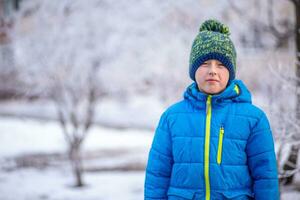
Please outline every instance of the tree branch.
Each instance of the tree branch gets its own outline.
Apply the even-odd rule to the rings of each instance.
[[[300,0],[288,0],[291,1],[293,3],[294,3],[295,6],[299,6],[300,2]]]
[[[243,16],[244,16],[245,12],[244,13],[243,9],[239,8],[232,0],[228,0],[228,1],[231,6],[231,7],[238,15]]]
[[[267,12],[268,14],[268,27],[270,31],[271,34],[277,38],[278,43],[283,40],[287,40],[294,35],[294,27],[293,27],[289,24],[287,24],[287,26],[283,33],[276,28],[274,21],[275,21],[274,18],[273,10],[274,8],[274,2],[273,0],[269,0],[269,4]],[[277,44],[277,46],[281,46],[279,45]]]
[[[59,122],[63,130],[63,134],[68,144],[72,144],[72,140],[69,134],[68,135],[67,125],[62,111],[60,107],[59,102],[55,101],[56,108],[58,113]]]

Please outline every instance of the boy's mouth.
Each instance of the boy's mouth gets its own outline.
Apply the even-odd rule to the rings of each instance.
[[[218,80],[214,79],[208,79],[205,81],[210,82],[220,82]]]

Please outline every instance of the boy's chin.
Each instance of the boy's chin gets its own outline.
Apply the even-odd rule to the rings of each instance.
[[[211,95],[215,95],[221,93],[223,90],[219,88],[215,88],[214,87],[210,88],[206,88],[202,90],[204,93]]]

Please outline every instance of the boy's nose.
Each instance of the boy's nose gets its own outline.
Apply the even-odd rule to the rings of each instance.
[[[216,75],[216,66],[214,64],[210,64],[212,65],[209,67],[209,74],[212,75]]]
[[[215,74],[216,76],[216,72],[212,71],[210,71],[209,74],[210,75],[214,76]]]

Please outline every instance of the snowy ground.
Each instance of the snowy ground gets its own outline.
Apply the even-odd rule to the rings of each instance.
[[[20,154],[47,152],[64,152],[66,147],[64,137],[58,124],[54,122],[38,121],[24,118],[19,119],[11,118],[0,118],[1,143],[0,148],[0,157],[8,156],[12,156]],[[147,148],[150,144],[153,136],[151,132],[152,131],[120,129],[121,130],[107,128],[97,127],[94,126],[90,131],[84,143],[84,150],[86,151],[91,150],[132,148]]]
[[[41,199],[62,200],[100,200],[98,199],[113,200],[119,199],[126,200],[134,200],[143,199],[144,171],[112,171],[100,170],[106,167],[111,169],[122,164],[128,165],[130,163],[136,164],[136,160],[144,164],[147,158],[148,149],[152,140],[152,135],[151,131],[132,130],[119,130],[96,127],[91,130],[90,134],[85,143],[84,150],[89,155],[93,155],[93,151],[98,159],[86,159],[86,167],[92,169],[98,168],[96,171],[90,170],[84,174],[84,182],[88,185],[81,189],[76,189],[71,186],[73,182],[73,177],[66,161],[57,161],[55,165],[48,165],[39,169],[29,166],[25,167],[21,167],[15,164],[13,158],[23,155],[34,155],[39,154],[50,155],[53,153],[63,154],[65,150],[65,143],[59,128],[55,122],[43,122],[34,120],[10,118],[1,118],[0,120],[0,194],[0,200],[37,200]],[[295,200],[300,199],[300,193],[295,191],[291,188],[283,188],[283,200]],[[111,153],[107,156],[103,155],[95,152],[106,152]]]
[[[118,199],[125,199],[131,200],[143,198],[143,193],[144,171],[124,172],[119,171],[86,172],[84,175],[84,182],[88,185],[82,189],[76,189],[70,186],[73,184],[73,178],[66,161],[57,161],[58,165],[37,169],[33,167],[25,167],[21,168],[11,159],[16,157],[41,154],[46,155],[55,153],[62,154],[65,150],[65,143],[59,127],[56,123],[24,119],[6,118],[0,118],[0,132],[1,136],[0,145],[0,166],[2,169],[0,172],[0,200],[25,200],[46,199],[69,200]],[[91,130],[90,134],[85,142],[84,150],[91,158],[95,152],[99,159],[90,159],[86,160],[86,164],[87,168],[93,168],[98,167],[98,169],[111,168],[137,162],[145,163],[147,156],[149,146],[152,140],[152,135],[151,131],[132,130],[119,130],[96,127]],[[109,158],[98,153],[103,151],[109,153]]]
[[[129,100],[125,103],[111,99],[101,99],[101,101],[96,104],[95,113],[95,117],[94,121],[98,124],[107,127],[116,127],[125,128],[134,127],[151,129],[155,128],[154,126],[159,118],[165,107],[162,103],[152,96],[148,96],[135,96]],[[57,119],[57,111],[53,102],[45,100],[34,101],[14,100],[10,100],[5,102],[3,100],[0,105],[0,116],[13,116],[27,118],[32,118],[48,120],[52,120]]]
[[[87,186],[81,189],[76,189],[70,186],[70,182],[72,181],[72,177],[69,171],[52,169],[50,170],[34,170],[29,169],[1,174],[0,177],[1,200],[37,200],[41,199],[62,200],[115,200],[119,199],[130,200],[139,200],[143,199],[143,180],[144,172],[129,172],[125,173],[119,172],[91,173],[86,173],[84,177],[87,183]]]

